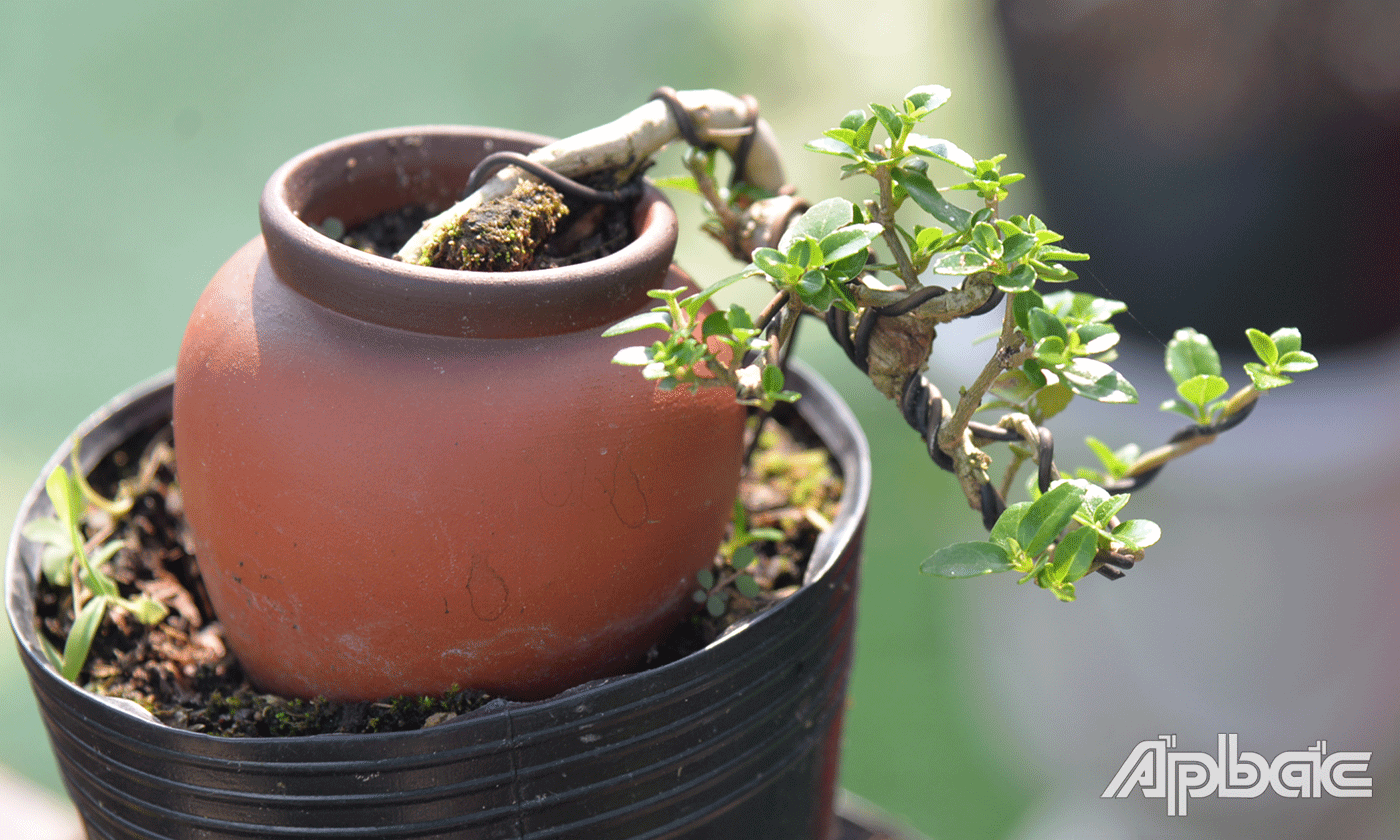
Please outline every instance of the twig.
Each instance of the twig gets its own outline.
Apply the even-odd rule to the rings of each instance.
[[[654,99],[614,121],[539,148],[527,158],[563,175],[577,177],[600,171],[617,170],[619,184],[631,180],[660,149],[681,137],[680,129],[666,102]],[[717,90],[678,91],[677,95],[701,140],[718,146],[732,156],[740,152],[752,118],[751,105],[742,98]],[[512,165],[499,171],[470,196],[427,222],[396,255],[397,259],[418,263],[424,250],[451,224],[478,205],[510,194],[522,178],[532,177]],[[746,153],[745,178],[757,187],[776,192],[785,184],[778,155],[776,139],[766,121],[759,119],[752,126],[754,138]]]

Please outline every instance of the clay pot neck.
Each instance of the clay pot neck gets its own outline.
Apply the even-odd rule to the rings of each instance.
[[[468,127],[428,126],[364,133],[328,143],[294,157],[275,172],[264,189],[260,206],[261,228],[274,273],[301,294],[323,306],[359,320],[421,333],[472,338],[515,338],[566,333],[605,326],[638,311],[648,303],[647,290],[663,285],[674,251],[678,228],[674,211],[657,190],[648,186],[634,213],[635,240],[614,254],[584,263],[546,270],[498,273],[455,271],[414,266],[362,252],[322,235],[314,226],[333,216],[351,227],[383,213],[416,203],[445,206],[460,198],[473,166],[489,153],[504,150],[528,152],[550,139],[512,131]]]

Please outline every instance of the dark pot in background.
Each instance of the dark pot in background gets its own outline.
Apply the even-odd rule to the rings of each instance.
[[[27,496],[10,542],[6,566],[6,607],[68,790],[93,838],[457,837],[480,838],[817,838],[838,836],[833,814],[842,716],[852,647],[857,571],[871,479],[866,441],[850,411],[828,385],[798,367],[790,385],[805,394],[795,408],[837,458],[846,482],[840,515],[817,545],[804,587],[789,599],[701,651],[659,669],[596,681],[537,702],[499,702],[431,729],[401,733],[268,739],[227,739],[166,727],[63,681],[46,662],[36,635],[33,594],[39,561],[36,547],[19,534],[26,521],[51,514],[43,477],[70,457],[70,444],[59,449]],[[171,418],[170,375],[135,388],[104,407],[77,430],[87,470],[125,440]],[[843,822],[841,837],[866,836]]]
[[[1092,253],[1077,288],[1129,302],[1133,318],[1119,318],[1120,328],[1157,347],[1182,325],[1203,330],[1220,348],[1248,353],[1245,328],[1299,327],[1310,351],[1384,342],[1400,328],[1400,238],[1376,234],[1375,221],[1400,214],[1400,53],[1395,48],[1397,19],[1345,0],[1243,4],[1229,0],[1165,3],[1150,0],[1081,4],[1026,0],[998,0],[997,9],[1023,129],[1045,210],[1068,247]]]

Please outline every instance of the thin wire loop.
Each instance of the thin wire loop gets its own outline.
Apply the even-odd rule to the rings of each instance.
[[[517,152],[501,151],[488,155],[479,162],[470,175],[466,191],[468,195],[477,191],[492,173],[507,166],[514,166],[529,173],[566,196],[594,203],[620,204],[633,201],[640,195],[641,185],[635,180],[615,191],[602,191],[591,188],[557,172]]]

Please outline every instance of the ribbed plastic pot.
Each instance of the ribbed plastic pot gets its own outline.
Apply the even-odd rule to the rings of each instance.
[[[794,840],[835,837],[833,811],[843,707],[852,649],[858,567],[870,486],[869,452],[855,417],[828,385],[798,365],[789,380],[803,395],[796,410],[834,454],[846,481],[840,514],[818,542],[803,587],[791,597],[697,653],[660,668],[588,683],[548,699],[524,702],[499,701],[431,729],[400,733],[260,739],[229,739],[170,728],[64,681],[45,661],[36,633],[33,599],[40,551],[20,534],[25,522],[51,514],[42,479],[71,455],[67,444],[56,453],[24,501],[6,559],[6,607],[67,788],[92,838],[453,838],[688,838]],[[130,437],[171,419],[171,376],[138,386],[95,413],[77,432],[86,470]]]

